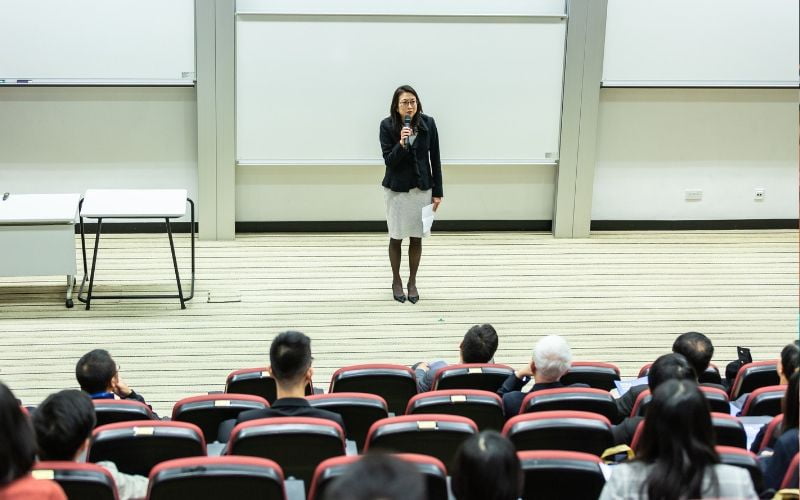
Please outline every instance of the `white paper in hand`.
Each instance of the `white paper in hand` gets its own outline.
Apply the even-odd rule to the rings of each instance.
[[[434,204],[430,204],[423,207],[421,213],[423,228],[423,237],[430,236],[430,234],[432,225],[435,218],[435,213],[433,209]]]

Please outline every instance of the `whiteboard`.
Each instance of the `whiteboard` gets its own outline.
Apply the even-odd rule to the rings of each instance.
[[[453,10],[438,14],[398,15],[372,12],[368,15],[343,13],[275,13],[239,14],[236,25],[236,110],[237,158],[239,164],[276,165],[382,164],[378,135],[379,122],[387,115],[394,88],[408,83],[418,91],[424,112],[436,118],[444,163],[487,164],[521,164],[554,163],[558,152],[566,21],[563,16],[543,17],[509,14],[508,10],[493,16],[451,14]],[[409,41],[405,50],[398,49],[404,39]]]
[[[194,0],[0,0],[0,79],[6,84],[93,84],[136,83],[191,84],[194,79]]]
[[[798,19],[800,15],[798,0],[608,0],[603,77],[603,86],[797,86],[800,32]]]

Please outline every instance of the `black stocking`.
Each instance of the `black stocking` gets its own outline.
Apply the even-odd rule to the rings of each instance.
[[[417,238],[411,237],[410,239],[408,252],[409,256],[409,269],[410,273],[408,282],[409,296],[419,296],[416,287],[416,277],[421,258],[422,250],[422,242],[421,238]]]
[[[392,286],[394,295],[398,296],[400,295],[404,295],[403,291],[402,280],[400,274],[400,268],[402,253],[401,240],[390,238],[389,247],[389,255],[393,278]]]

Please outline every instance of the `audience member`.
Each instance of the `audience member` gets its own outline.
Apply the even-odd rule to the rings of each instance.
[[[67,498],[60,486],[53,481],[33,479],[29,474],[34,462],[36,453],[36,443],[32,427],[28,418],[24,413],[15,397],[8,387],[0,382],[0,500],[66,500]]]
[[[800,401],[800,372],[795,372],[789,379],[786,392],[782,402],[783,418],[780,435],[775,442],[773,449],[766,453],[760,458],[760,465],[764,474],[764,479],[766,488],[778,489],[793,457],[799,450],[798,420]]]
[[[420,472],[411,464],[389,455],[368,453],[355,463],[341,476],[335,479],[327,489],[324,496],[324,500],[426,500],[427,496],[425,481]]]
[[[305,387],[311,382],[313,374],[311,348],[311,339],[302,333],[295,331],[286,331],[276,336],[270,347],[270,365],[268,369],[271,375],[275,379],[277,391],[277,398],[270,408],[259,410],[250,410],[240,413],[236,421],[231,420],[221,423],[219,434],[219,441],[227,441],[234,424],[261,418],[290,416],[324,418],[335,422],[344,429],[344,421],[338,413],[312,407],[305,397]]]
[[[695,380],[695,374],[694,370],[682,354],[671,353],[660,356],[651,366],[648,377],[648,386],[651,392],[654,392],[657,387],[669,380]],[[612,427],[612,432],[615,444],[625,444],[630,445],[637,427],[644,417],[640,416],[631,416],[625,418],[621,423]]]
[[[601,494],[600,500],[625,499],[675,500],[690,498],[721,498],[758,499],[747,469],[718,463],[719,457],[714,448],[714,435],[711,418],[705,398],[694,381],[682,380],[670,380],[657,387],[647,410],[642,437],[635,460],[615,467]]]
[[[459,363],[491,363],[498,346],[498,338],[495,330],[490,324],[474,325],[468,330],[459,346],[460,356]],[[448,364],[442,360],[438,360],[430,363],[421,362],[412,366],[415,372],[419,392],[425,392],[431,390],[436,372]]]
[[[556,335],[549,335],[539,340],[533,350],[531,363],[515,372],[507,378],[497,393],[503,398],[503,404],[506,417],[510,418],[518,414],[523,400],[526,394],[521,391],[522,387],[533,377],[535,383],[529,392],[566,387],[559,380],[571,367],[571,351],[564,338]],[[572,384],[577,387],[589,387],[585,384]]]
[[[63,390],[49,396],[35,411],[32,418],[38,445],[39,460],[77,461],[84,455],[89,443],[89,439],[96,422],[95,410],[90,397],[82,391],[72,390]],[[148,478],[142,476],[120,473],[113,462],[101,461],[96,464],[109,471],[116,484],[119,500],[145,499],[147,495]]]
[[[524,478],[514,445],[505,437],[495,431],[484,431],[467,439],[458,450],[455,460],[455,465],[451,475],[451,489],[456,500],[517,500],[521,495]]]
[[[81,389],[87,393],[91,399],[130,399],[147,404],[144,398],[128,387],[120,378],[118,366],[107,350],[95,349],[83,355],[76,365],[76,377]]]
[[[795,372],[797,372],[800,365],[800,346],[799,348],[796,340],[795,342],[787,344],[782,350],[780,361],[777,365],[777,370],[779,377],[779,384],[788,384],[789,380]]]

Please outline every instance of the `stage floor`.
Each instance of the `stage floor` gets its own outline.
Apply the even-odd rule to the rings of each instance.
[[[755,360],[776,358],[782,346],[798,337],[798,231],[597,232],[587,239],[554,239],[549,233],[437,233],[425,240],[418,283],[421,299],[416,305],[392,301],[386,235],[369,233],[302,234],[239,234],[234,242],[199,242],[197,249],[197,287],[195,297],[182,312],[177,300],[96,301],[88,312],[76,301],[75,309],[65,309],[63,278],[0,278],[0,378],[27,404],[36,404],[54,390],[76,387],[74,365],[81,355],[94,348],[107,348],[119,364],[123,379],[165,416],[181,397],[222,390],[226,375],[235,369],[267,365],[270,339],[281,330],[296,329],[311,335],[315,362],[315,385],[326,389],[332,372],[343,365],[370,362],[410,363],[441,358],[456,363],[460,339],[471,324],[493,323],[501,339],[495,361],[516,366],[528,362],[533,343],[544,334],[559,334],[568,338],[575,359],[618,363],[625,377],[634,377],[640,366],[669,351],[676,335],[692,329],[707,334],[717,347],[713,361],[721,368],[736,355],[735,345],[750,346]],[[174,291],[174,276],[166,235],[103,235],[96,279],[96,293]],[[188,236],[176,236],[184,286],[189,282]]]

